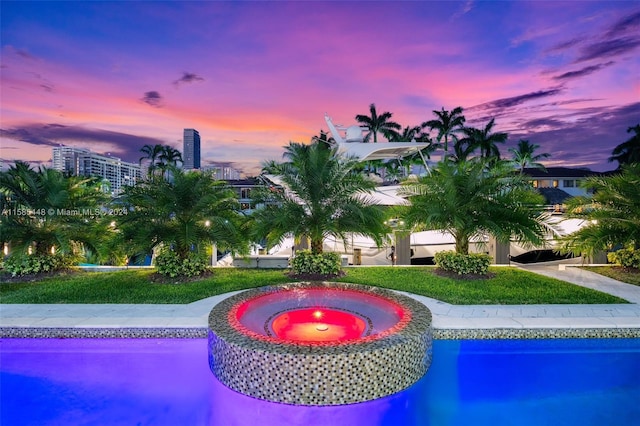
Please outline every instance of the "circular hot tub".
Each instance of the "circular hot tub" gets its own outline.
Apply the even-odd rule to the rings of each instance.
[[[425,306],[411,298],[384,289],[343,283],[297,283],[249,290],[226,299],[214,307],[209,317],[209,357],[211,370],[220,381],[232,389],[250,396],[271,401],[303,405],[333,405],[354,403],[379,398],[405,389],[425,374],[431,362],[431,314]]]

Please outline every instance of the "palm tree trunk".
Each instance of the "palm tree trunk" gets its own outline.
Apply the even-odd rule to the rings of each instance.
[[[311,242],[311,250],[312,254],[319,254],[323,253],[323,239],[321,238],[319,239],[312,239]]]
[[[470,254],[469,253],[469,240],[468,236],[464,235],[454,235],[455,243],[455,249],[456,253],[466,255]]]

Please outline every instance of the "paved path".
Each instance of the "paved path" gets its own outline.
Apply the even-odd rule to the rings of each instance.
[[[628,300],[632,304],[583,305],[453,305],[422,296],[410,295],[429,307],[433,315],[433,325],[435,329],[634,329],[640,330],[640,287],[622,283],[572,266],[562,270],[556,265],[529,265],[522,268],[615,295]],[[206,328],[209,312],[216,303],[233,293],[212,297],[188,304],[137,305],[111,304],[17,304],[0,304],[0,327],[67,328]]]

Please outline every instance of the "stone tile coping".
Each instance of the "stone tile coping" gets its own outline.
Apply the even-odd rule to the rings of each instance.
[[[628,304],[588,305],[453,305],[427,297],[404,293],[424,304],[432,311],[434,338],[479,338],[476,336],[493,336],[485,338],[536,338],[552,338],[567,335],[574,337],[612,337],[640,337],[640,287],[621,283],[578,268],[566,268],[562,272],[557,265],[545,266],[529,266],[524,268],[560,279],[607,292],[624,292],[624,297],[633,302]],[[196,301],[185,305],[111,305],[107,304],[87,305],[0,305],[0,337],[151,337],[155,338],[174,337],[206,337],[208,315],[214,305],[239,292],[232,292]]]

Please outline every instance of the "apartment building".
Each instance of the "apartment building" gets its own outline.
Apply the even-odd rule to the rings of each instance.
[[[77,176],[96,176],[105,179],[109,184],[109,192],[115,195],[121,192],[123,186],[130,186],[142,179],[143,175],[142,167],[137,164],[125,162],[119,158],[108,155],[104,155],[92,152],[88,149],[63,146],[53,148],[52,168],[58,170]]]

